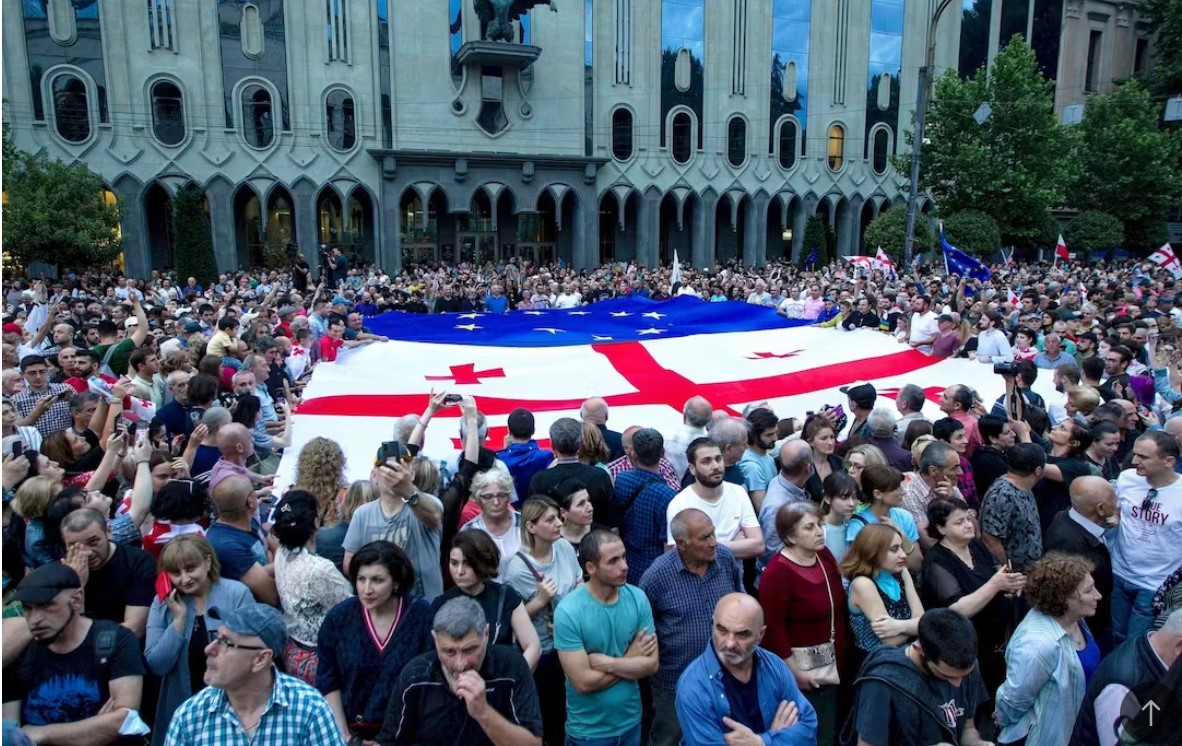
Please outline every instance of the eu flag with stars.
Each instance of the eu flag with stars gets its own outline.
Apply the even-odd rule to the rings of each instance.
[[[941,244],[947,268],[950,273],[954,273],[964,277],[969,277],[984,282],[989,281],[991,277],[991,272],[987,266],[980,261],[948,243],[945,237],[943,228],[941,225],[940,238]]]

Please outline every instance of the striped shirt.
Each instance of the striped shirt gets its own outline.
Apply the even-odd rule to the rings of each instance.
[[[273,667],[274,681],[269,698],[252,737],[245,729],[238,715],[231,707],[225,690],[209,686],[188,699],[176,710],[164,746],[344,746],[344,741],[327,702],[317,690],[296,678],[280,673]]]

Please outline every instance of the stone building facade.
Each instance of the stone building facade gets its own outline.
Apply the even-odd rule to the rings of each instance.
[[[122,208],[126,268],[136,275],[172,264],[171,197],[189,181],[205,189],[219,267],[256,264],[267,245],[298,244],[312,259],[318,244],[334,245],[391,269],[405,262],[512,257],[559,258],[580,267],[634,258],[649,266],[678,255],[700,267],[720,259],[801,258],[805,219],[819,213],[831,224],[840,254],[861,253],[864,226],[883,209],[905,202],[907,183],[891,166],[890,156],[905,150],[934,0],[554,0],[554,9],[540,3],[510,28],[510,40],[490,42],[473,0],[3,0],[5,118],[19,147],[84,162],[101,174]],[[969,72],[992,59],[1011,32],[1027,35],[1059,82],[1056,104],[1068,117],[1087,90],[1101,90],[1149,60],[1149,31],[1136,19],[1136,3],[1101,0],[953,0],[936,31],[936,68]]]

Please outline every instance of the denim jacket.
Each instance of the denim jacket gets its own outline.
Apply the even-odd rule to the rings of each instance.
[[[1037,610],[1031,610],[1017,628],[1006,649],[1007,678],[996,694],[996,713],[1002,729],[997,740],[1005,744],[1026,737],[1026,746],[1060,746],[1066,744],[1075,725],[1077,714],[1085,694],[1085,675],[1076,650],[1069,634],[1055,619]]]
[[[723,717],[731,717],[731,710],[725,694],[720,663],[711,642],[704,652],[688,666],[679,678],[676,690],[676,710],[683,732],[683,743],[687,746],[723,746]],[[788,728],[759,734],[765,746],[814,746],[817,735],[817,716],[812,706],[800,691],[793,675],[783,660],[761,647],[757,647],[755,653],[758,659],[756,675],[760,677],[758,689],[760,709],[765,723],[772,723],[781,700],[795,702],[799,713],[797,722]]]

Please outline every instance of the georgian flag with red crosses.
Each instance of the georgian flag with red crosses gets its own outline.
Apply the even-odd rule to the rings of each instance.
[[[858,382],[870,382],[880,391],[877,405],[895,410],[894,396],[903,385],[914,382],[926,391],[928,418],[939,419],[938,398],[946,386],[959,382],[977,390],[988,406],[1004,392],[1004,381],[987,365],[964,359],[941,360],[922,354],[881,331],[815,327],[804,321],[783,319],[772,309],[739,302],[708,303],[686,295],[666,302],[629,298],[591,304],[574,309],[426,315],[391,312],[367,320],[367,327],[391,340],[343,350],[337,362],[318,364],[295,416],[292,447],[286,450],[277,483],[289,483],[301,445],[317,435],[338,440],[347,455],[349,479],[367,478],[380,442],[392,439],[397,417],[423,414],[432,390],[472,395],[489,421],[489,449],[502,449],[509,413],[520,406],[535,414],[537,438],[544,447],[550,425],[561,417],[577,417],[584,399],[602,396],[610,407],[608,427],[619,432],[633,425],[651,426],[667,434],[680,425],[685,400],[700,394],[716,408],[739,417],[747,404],[767,402],[779,417],[801,417],[826,405],[850,406],[839,388]],[[459,407],[440,409],[428,429],[424,448],[434,459],[450,461],[459,448]]]

